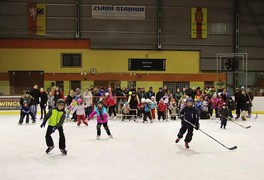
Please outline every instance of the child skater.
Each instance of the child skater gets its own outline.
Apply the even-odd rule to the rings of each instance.
[[[230,115],[230,114],[227,107],[226,103],[225,102],[222,106],[222,107],[219,111],[220,121],[221,119],[221,124],[220,128],[222,129],[222,128],[226,129],[227,121]]]
[[[199,119],[197,111],[194,107],[194,103],[192,98],[188,98],[187,100],[186,98],[186,106],[182,109],[180,113],[180,117],[182,120],[182,126],[177,136],[179,136],[178,137],[175,142],[178,143],[183,136],[186,131],[188,131],[184,141],[185,141],[185,146],[188,150],[189,146],[190,141],[191,142],[193,134],[193,131],[194,127],[186,121],[188,121],[194,125],[195,125],[195,129],[198,130],[199,128]]]
[[[50,91],[48,95],[48,102],[47,100],[48,108],[49,110],[54,107],[54,97],[53,92]]]
[[[18,123],[20,125],[22,124],[25,116],[26,116],[26,124],[30,123],[29,122],[29,114],[33,120],[32,124],[33,123],[34,123],[36,122],[35,117],[32,112],[28,102],[25,100],[24,99],[23,105],[21,107],[20,119]]]
[[[173,97],[170,102],[169,108],[170,112],[170,116],[171,120],[176,120],[177,110],[177,103],[175,99]]]
[[[122,108],[121,110],[122,114],[122,121],[126,120],[124,119],[129,119],[130,121],[130,116],[129,115],[130,109],[129,104],[127,101]]]
[[[158,118],[159,122],[162,116],[163,122],[166,118],[166,111],[167,107],[162,97],[159,102],[157,107],[158,111]]]
[[[45,127],[46,122],[49,120],[48,129],[47,127],[46,136],[46,143],[48,147],[46,151],[47,155],[54,147],[54,144],[51,135],[53,133],[58,129],[59,133],[59,147],[61,152],[66,155],[67,154],[67,150],[65,150],[65,136],[63,130],[63,125],[65,118],[65,102],[63,99],[59,99],[57,102],[57,107],[51,109],[44,118],[43,122],[40,127],[42,128]]]
[[[146,103],[144,104],[144,108],[143,112],[144,110],[143,117],[143,122],[144,124],[146,120],[147,122],[147,118],[149,118],[151,122],[152,123],[153,123],[151,113],[151,104],[150,106],[151,100],[150,99],[146,99]]]
[[[154,121],[156,117],[155,114],[155,110],[157,106],[157,104],[155,96],[152,96],[151,99],[150,106],[152,118]]]
[[[77,119],[77,126],[81,126],[79,125],[83,122],[87,127],[88,125],[88,124],[86,120],[85,111],[86,106],[83,103],[83,101],[80,97],[77,101],[77,105],[74,108],[72,113],[74,114],[76,111]]]
[[[101,101],[99,101],[96,109],[89,115],[88,120],[92,119],[95,114],[97,115],[97,127],[96,125],[97,131],[97,135],[96,139],[99,140],[101,135],[101,125],[103,125],[103,126],[106,131],[106,132],[110,138],[114,138],[113,137],[108,126],[108,122],[107,111],[105,107],[103,107],[103,102]]]

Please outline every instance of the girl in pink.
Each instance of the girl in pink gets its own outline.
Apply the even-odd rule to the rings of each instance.
[[[215,114],[217,119],[218,117],[218,107],[219,99],[217,98],[217,94],[215,93],[211,99],[209,100],[210,114],[212,118],[213,110],[215,110]]]
[[[99,140],[101,135],[101,126],[102,124],[106,132],[110,138],[114,138],[113,137],[108,126],[108,120],[107,111],[105,107],[103,107],[103,104],[105,104],[101,101],[99,101],[96,109],[89,115],[88,120],[92,119],[94,115],[97,115],[97,127],[96,125],[97,131],[97,135],[96,139]]]
[[[75,106],[72,113],[76,112],[77,118],[77,126],[81,126],[79,125],[83,122],[87,127],[88,125],[88,124],[85,117],[85,110],[86,106],[81,102],[83,102],[81,98],[80,97],[77,101],[77,106]]]

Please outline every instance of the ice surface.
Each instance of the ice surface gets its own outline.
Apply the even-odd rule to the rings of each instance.
[[[72,179],[101,180],[105,179],[110,180],[186,180],[208,180],[206,179],[221,180],[264,180],[264,158],[263,154],[264,144],[264,116],[260,114],[257,120],[251,119],[245,122],[238,120],[237,122],[246,126],[251,125],[251,129],[244,129],[229,121],[226,130],[220,129],[220,124],[215,120],[200,120],[201,129],[208,133],[227,146],[232,147],[236,145],[239,149],[232,151],[226,149],[209,138],[199,131],[195,131],[189,150],[185,149],[183,139],[177,144],[175,144],[176,135],[180,127],[180,121],[156,122],[152,124],[148,123],[121,122],[120,120],[110,120],[109,127],[115,139],[109,139],[102,127],[102,140],[96,140],[96,124],[95,120],[91,120],[88,127],[83,126],[77,127],[75,122],[68,122],[64,124],[64,129],[68,154],[67,156],[61,155],[58,146],[58,131],[53,136],[56,147],[50,154],[46,154],[45,134],[46,130],[39,127],[41,121],[37,120],[37,125],[17,125],[18,115],[5,115],[0,112],[0,142],[1,146],[0,155],[0,180],[14,179],[25,180],[61,180]]]

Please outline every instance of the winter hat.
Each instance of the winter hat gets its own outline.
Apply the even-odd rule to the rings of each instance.
[[[83,101],[80,97],[77,101],[78,103],[82,103]]]
[[[98,105],[101,104],[103,105],[103,101],[98,101]]]
[[[146,101],[145,97],[144,99],[143,97],[141,100],[141,103],[145,103]]]

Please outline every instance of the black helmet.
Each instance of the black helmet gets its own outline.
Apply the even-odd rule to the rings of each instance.
[[[65,105],[65,101],[63,99],[60,99],[57,101],[57,105],[61,104]]]

